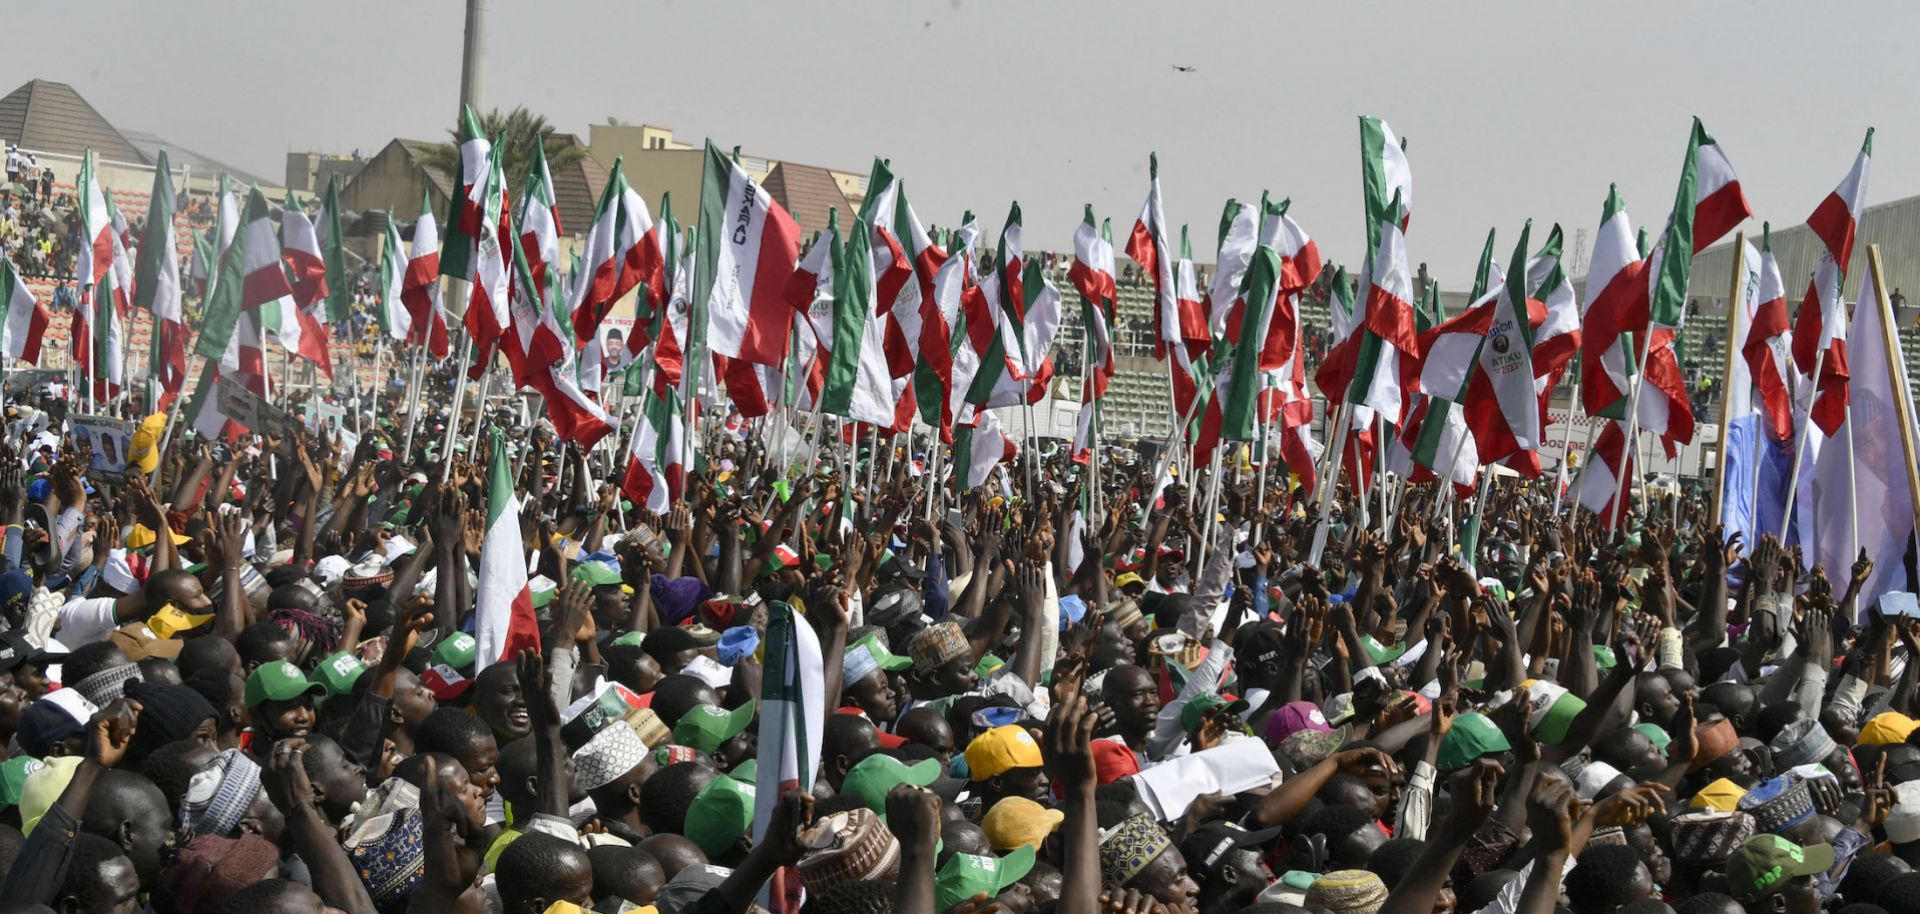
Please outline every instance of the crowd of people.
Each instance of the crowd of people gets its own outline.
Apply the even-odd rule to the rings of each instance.
[[[152,415],[139,424],[125,476],[100,474],[63,431],[64,402],[28,396],[12,401],[0,461],[0,741],[0,911],[131,912],[812,912],[819,914],[1451,914],[1920,914],[1919,621],[1854,601],[1870,566],[1804,569],[1798,547],[1726,540],[1699,498],[1653,499],[1617,532],[1559,510],[1549,488],[1510,479],[1490,488],[1478,513],[1428,485],[1404,487],[1387,518],[1340,485],[1323,522],[1309,493],[1228,460],[1222,479],[1166,482],[1152,448],[1113,449],[1091,466],[1029,450],[978,489],[930,496],[926,441],[820,437],[814,459],[768,452],[770,437],[704,423],[684,499],[657,516],[626,501],[615,468],[537,426],[441,454],[443,412],[405,423],[406,389],[386,389],[355,449],[296,424],[227,442],[199,441]],[[474,633],[492,485],[503,477],[515,488],[538,645],[506,657],[481,657]],[[793,613],[818,637],[823,675],[797,687],[821,706],[811,778],[761,797],[762,766],[790,764],[791,747],[758,745],[763,713],[788,676],[765,645],[772,613]]]

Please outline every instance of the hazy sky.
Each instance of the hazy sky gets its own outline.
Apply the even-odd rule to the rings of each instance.
[[[672,127],[683,140],[741,144],[749,153],[863,171],[875,154],[889,157],[923,219],[950,225],[969,207],[994,231],[1012,199],[1022,202],[1029,247],[1065,250],[1088,201],[1124,236],[1145,197],[1147,152],[1158,149],[1169,220],[1192,223],[1196,258],[1209,261],[1224,199],[1292,196],[1292,213],[1333,260],[1358,261],[1363,243],[1356,115],[1380,115],[1408,140],[1416,189],[1408,251],[1453,289],[1466,285],[1487,227],[1498,226],[1504,262],[1524,218],[1536,220],[1536,242],[1553,222],[1592,234],[1610,181],[1619,183],[1633,218],[1658,230],[1672,202],[1691,115],[1698,114],[1727,150],[1760,217],[1796,225],[1846,172],[1866,126],[1878,126],[1870,203],[1920,192],[1919,5],[1910,3],[1183,2],[991,2],[984,0],[723,3],[717,2],[490,0],[484,104],[526,104],[578,134],[611,116]],[[439,138],[456,117],[464,5],[458,0],[73,2],[10,5],[7,85],[37,77],[70,82],[114,123],[155,133],[266,176],[281,176],[286,149],[375,150],[392,137]]]

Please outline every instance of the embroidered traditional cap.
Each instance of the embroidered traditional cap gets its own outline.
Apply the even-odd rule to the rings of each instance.
[[[599,730],[572,756],[575,766],[575,783],[585,790],[594,790],[616,781],[642,762],[648,751],[647,746],[631,727],[619,723]]]
[[[1776,834],[1813,816],[1811,793],[1805,782],[1792,776],[1783,775],[1758,784],[1739,800],[1739,809],[1753,816],[1759,830]]]
[[[1781,770],[1821,761],[1834,751],[1836,744],[1816,719],[1802,719],[1789,724],[1776,735],[1769,745],[1777,768]]]
[[[942,665],[970,654],[972,647],[960,625],[952,621],[942,621],[926,628],[914,636],[909,645],[909,653],[916,669],[923,672],[930,671]]]
[[[796,865],[802,885],[811,893],[821,893],[839,885],[855,882],[891,882],[898,877],[900,850],[898,841],[872,810],[857,808],[828,816],[815,823],[801,835],[801,844],[808,848]]]
[[[1686,813],[1672,818],[1670,825],[1674,855],[1679,862],[1709,867],[1722,865],[1754,833],[1755,823],[1752,817],[1742,812],[1699,811]]]
[[[1171,840],[1164,829],[1149,814],[1139,813],[1125,820],[1102,834],[1100,844],[1100,857],[1102,873],[1106,883],[1112,886],[1123,886],[1171,846]]]

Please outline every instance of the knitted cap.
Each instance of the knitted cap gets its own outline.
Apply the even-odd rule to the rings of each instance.
[[[1341,870],[1327,873],[1315,880],[1305,895],[1308,908],[1323,908],[1331,914],[1374,914],[1383,906],[1387,896],[1387,890],[1380,876],[1365,870]]]
[[[261,768],[238,749],[228,749],[219,753],[191,778],[180,807],[181,828],[192,834],[230,835],[238,828],[248,809],[261,789]]]

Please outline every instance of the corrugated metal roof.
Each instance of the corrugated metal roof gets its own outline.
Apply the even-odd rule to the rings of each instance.
[[[0,100],[0,138],[17,144],[25,149],[81,156],[90,147],[103,159],[144,164],[148,159],[68,84],[35,79],[24,83]]]
[[[855,214],[831,173],[827,169],[781,161],[768,174],[762,184],[766,191],[792,215],[804,237],[827,228],[829,211],[837,209],[843,232],[852,225]]]
[[[170,165],[175,168],[190,166],[197,175],[208,175],[225,170],[236,182],[245,185],[256,185],[265,188],[278,188],[284,186],[282,181],[266,179],[173,143],[152,133],[140,131],[126,130],[121,133],[142,154],[142,160],[150,164],[156,160],[157,152],[163,148],[168,151]]]

